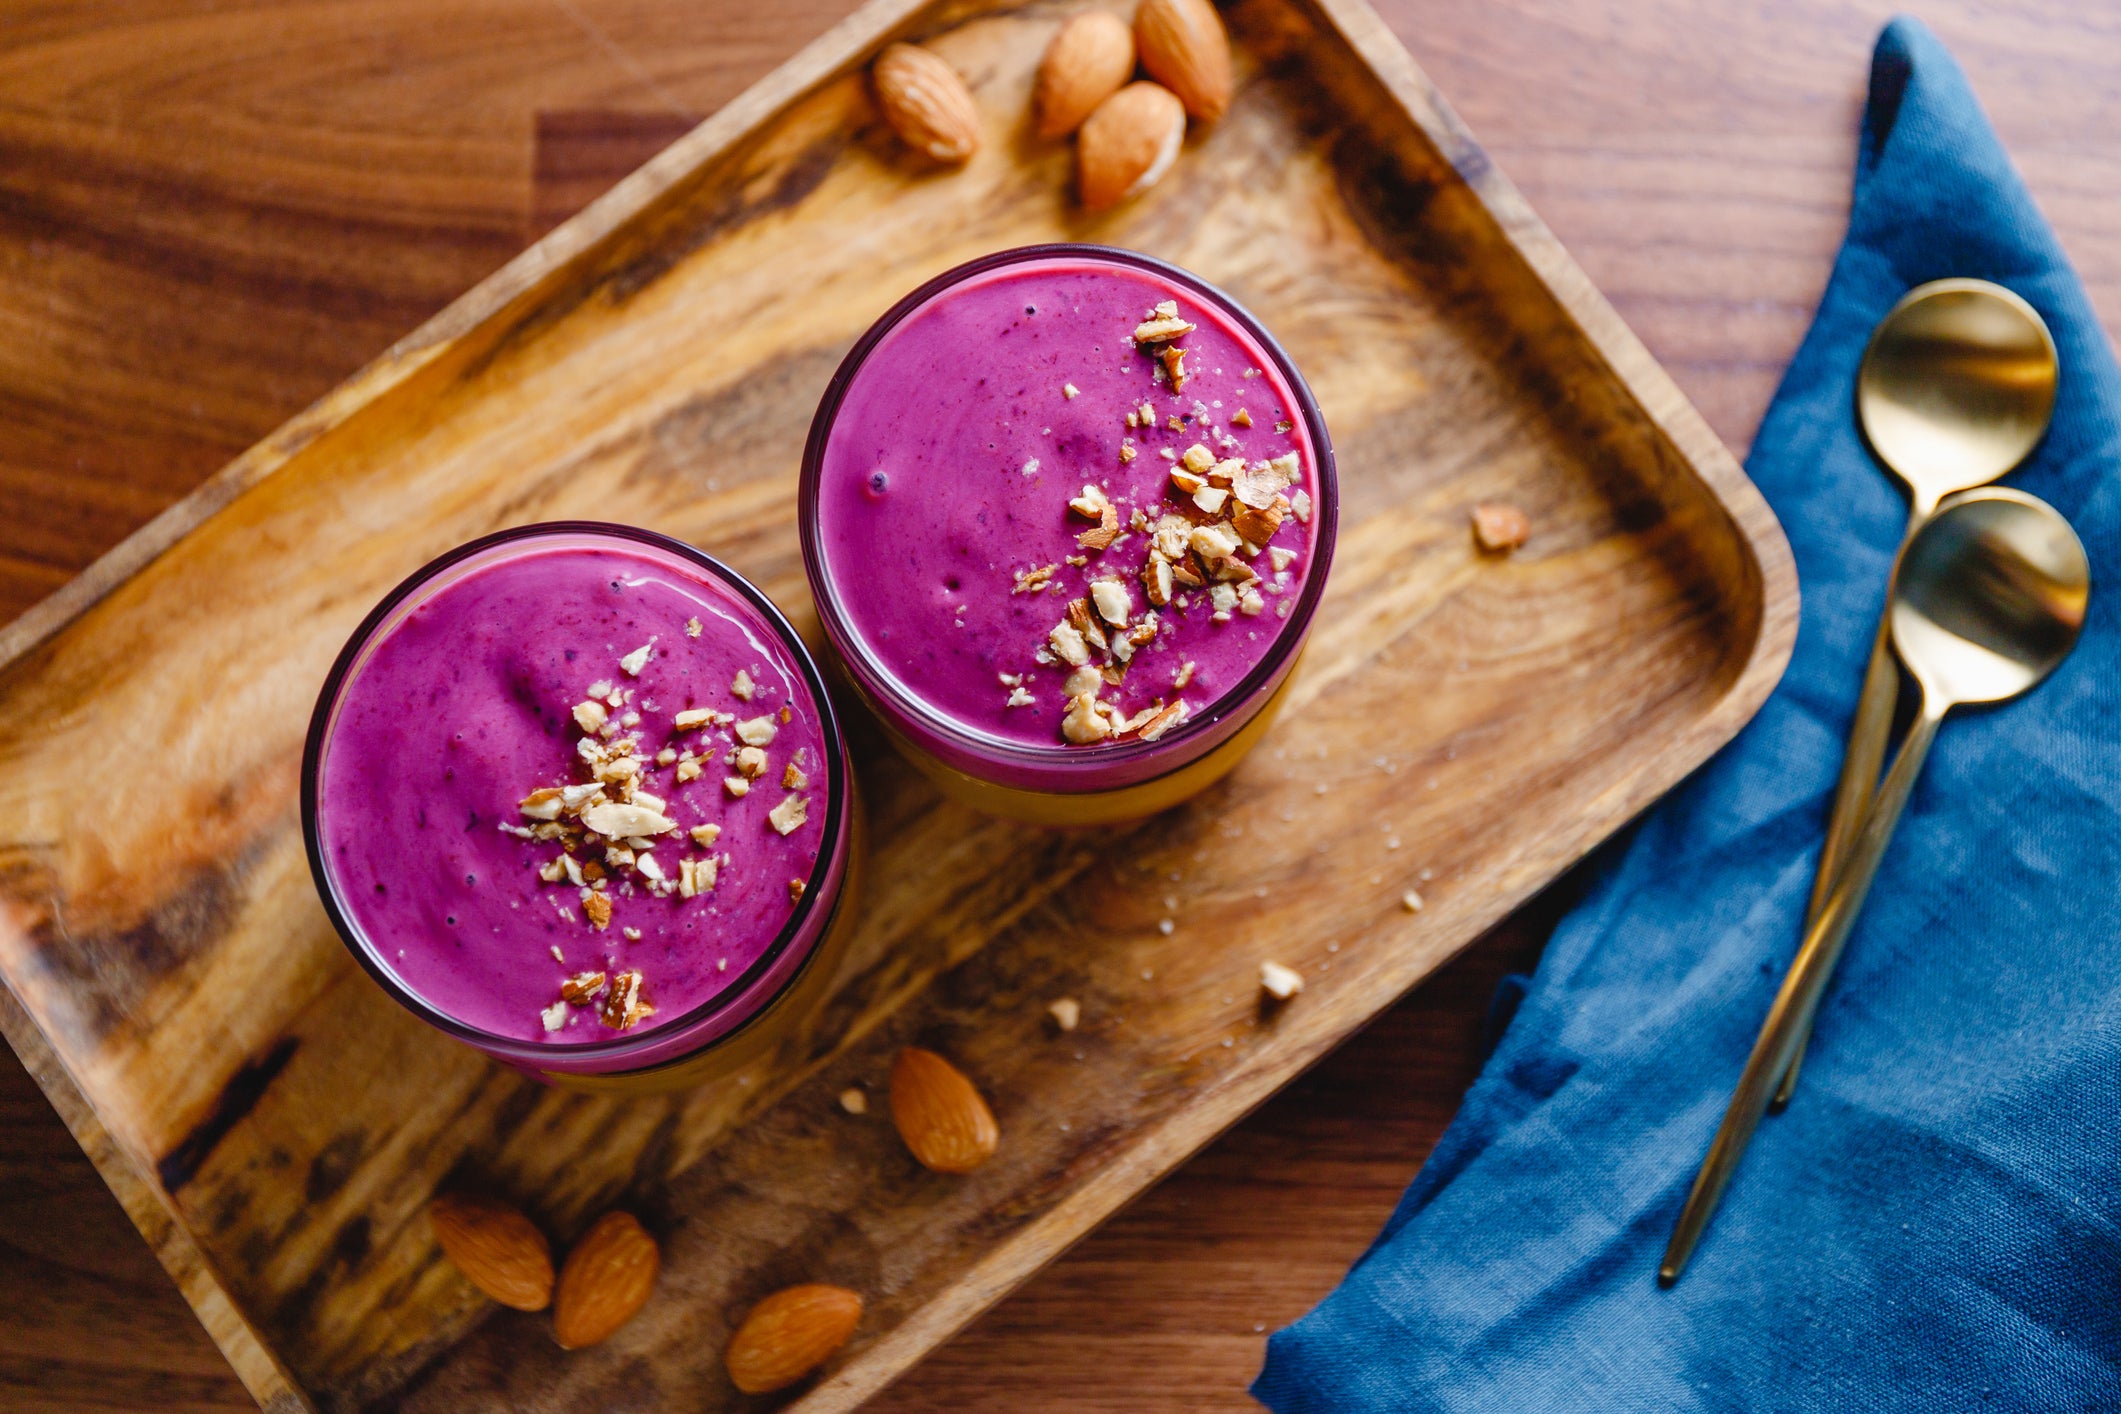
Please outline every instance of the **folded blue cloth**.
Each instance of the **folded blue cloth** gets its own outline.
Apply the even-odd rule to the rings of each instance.
[[[1951,57],[1922,25],[1902,18],[1886,28],[1875,53],[1849,232],[1816,319],[1763,425],[1748,467],[1790,534],[1804,591],[1801,631],[1788,674],[1754,723],[1614,847],[1549,945],[1528,994],[1459,1114],[1370,1251],[1316,1311],[1272,1338],[1254,1393],[1275,1411],[1837,1410],[2121,1410],[2121,691],[2120,375],[2094,312]],[[1787,1113],[1763,1122],[1682,1281],[1660,1290],[1655,1265],[1796,943],[1841,750],[1906,509],[1904,498],[1860,442],[1852,386],[1868,332],[1910,286],[1942,276],[1982,276],[2018,290],[2049,320],[2062,354],[2059,400],[2050,436],[2009,483],[2047,499],[2071,519],[2090,551],[2094,584],[2087,627],[2073,658],[2026,699],[1948,720],[1826,998],[1799,1092]]]

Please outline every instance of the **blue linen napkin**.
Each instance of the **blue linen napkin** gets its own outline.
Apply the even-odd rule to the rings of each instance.
[[[1925,27],[1904,17],[1887,26],[1875,51],[1848,235],[1816,319],[1762,426],[1748,469],[1788,530],[1804,590],[1801,630],[1789,672],[1754,723],[1613,848],[1547,948],[1528,994],[1456,1118],[1371,1249],[1316,1311],[1273,1337],[1254,1394],[1275,1411],[1836,1410],[2121,1410],[2121,744],[2120,374],[2092,308],[1951,57]],[[1670,1291],[1656,1286],[1655,1265],[1796,942],[1843,743],[1906,503],[1863,446],[1851,411],[1857,363],[1871,327],[1910,286],[1942,276],[1982,276],[2018,290],[2050,322],[2062,355],[2059,400],[2049,437],[2009,483],[2047,499],[2071,519],[2090,551],[2094,584],[2087,627],[2073,658],[2027,699],[1948,720],[1825,1001],[1796,1101],[1761,1126],[1684,1278]]]

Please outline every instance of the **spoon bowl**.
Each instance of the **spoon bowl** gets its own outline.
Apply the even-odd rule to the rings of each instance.
[[[1992,482],[2021,462],[2045,433],[2055,401],[2059,362],[2052,336],[2033,307],[2008,289],[1983,280],[1953,279],[1930,282],[1909,292],[1879,324],[1864,355],[1858,379],[1857,410],[1864,433],[1880,460],[1909,486],[1919,514],[1949,494]]]
[[[1890,616],[1895,647],[1929,699],[1948,704],[1993,702],[2022,694],[2051,672],[2075,644],[2088,602],[2089,566],[2082,545],[2065,520],[2044,503],[2011,489],[1985,488],[1955,497],[1916,532],[1900,559]]]

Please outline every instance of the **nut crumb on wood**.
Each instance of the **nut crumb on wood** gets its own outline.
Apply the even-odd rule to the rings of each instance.
[[[1260,967],[1261,988],[1276,1001],[1287,1001],[1301,991],[1304,984],[1302,976],[1296,970],[1274,961],[1264,961]]]
[[[868,1104],[865,1092],[857,1087],[848,1087],[840,1093],[838,1101],[843,1111],[850,1115],[859,1116],[867,1113]]]
[[[1047,1009],[1061,1032],[1073,1032],[1079,1023],[1081,1010],[1079,1002],[1071,997],[1062,997],[1050,1003]]]
[[[1425,904],[1419,892],[1409,889],[1402,895],[1401,902],[1403,909],[1410,914],[1421,912]]]
[[[1531,526],[1528,517],[1515,506],[1504,503],[1485,503],[1475,507],[1471,513],[1474,536],[1481,549],[1491,553],[1507,552],[1523,545],[1528,540]]]

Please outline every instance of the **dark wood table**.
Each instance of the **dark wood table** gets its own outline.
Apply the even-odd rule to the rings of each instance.
[[[16,0],[0,22],[0,619],[26,607],[850,9],[850,0],[134,0]],[[1869,47],[1894,0],[1380,0],[1383,11],[1496,157],[1730,444],[1743,449],[1807,321],[1841,232]],[[1550,896],[1513,919],[1295,1086],[940,1351],[877,1403],[894,1411],[1243,1409],[1266,1331],[1307,1310],[1361,1251],[1449,1119],[1477,1067],[1487,1001],[1500,975],[1531,967],[1558,902]],[[239,1411],[250,1402],[33,1084],[10,1056],[0,1062],[0,1408]],[[2121,292],[2121,22],[2078,0],[1932,0],[1927,18],[1957,52],[2112,325]]]

